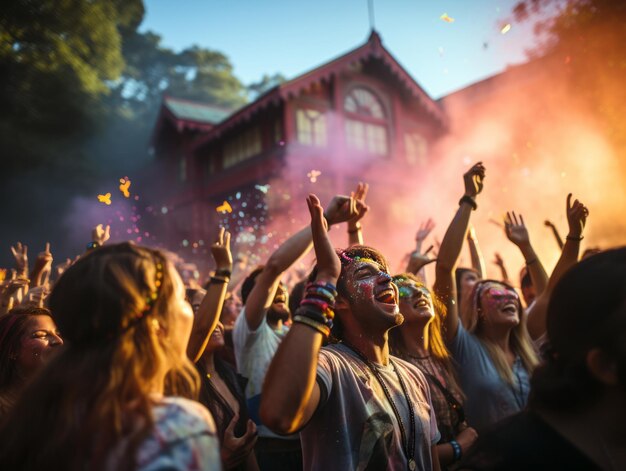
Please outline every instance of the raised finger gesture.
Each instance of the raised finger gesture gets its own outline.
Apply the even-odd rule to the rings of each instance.
[[[581,238],[589,212],[586,206],[576,198],[572,205],[571,201],[572,195],[571,193],[567,195],[566,206],[566,212],[569,229],[568,238]]]
[[[417,243],[421,243],[425,240],[435,227],[435,224],[431,217],[424,222],[421,223],[416,234],[415,239]]]
[[[519,217],[515,212],[507,212],[507,215],[505,219],[505,232],[508,239],[516,245],[518,246],[529,243],[529,234],[524,222],[523,217],[520,213]]]
[[[110,225],[103,226],[102,224],[98,224],[92,231],[92,240],[97,243],[101,246],[110,239]]]
[[[315,253],[317,260],[318,274],[317,279],[336,284],[338,278],[341,270],[340,262],[328,236],[327,229],[327,223],[319,200],[316,195],[310,194],[307,199],[307,203],[311,217],[311,229]]]
[[[483,188],[483,183],[485,176],[486,170],[482,162],[478,162],[464,174],[465,197],[466,196],[473,198],[477,196],[481,192]]]
[[[27,246],[22,244],[21,242],[17,242],[15,246],[11,246],[11,251],[15,260],[15,265],[18,275],[26,276],[28,272],[28,257],[27,253],[28,251]]]
[[[230,248],[230,239],[232,235],[222,227],[221,226],[215,243],[211,245],[211,252],[216,264],[216,272],[221,272],[219,271],[231,273],[232,272],[233,260]]]
[[[419,251],[415,251],[410,254],[409,259],[407,266],[406,271],[410,273],[416,274],[425,266],[431,263],[436,262],[436,258],[431,258],[429,255],[434,248],[432,244],[424,253],[420,253]]]
[[[368,183],[359,182],[356,191],[351,193],[351,198],[354,198],[355,203],[356,214],[348,221],[352,224],[355,224],[364,217],[364,215],[369,211],[369,206],[365,202],[369,187]]]

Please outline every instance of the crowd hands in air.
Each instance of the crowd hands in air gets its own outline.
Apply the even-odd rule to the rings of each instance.
[[[52,466],[61,469],[179,469],[294,470],[403,469],[626,469],[626,446],[622,427],[626,416],[626,247],[579,254],[589,210],[569,193],[564,206],[569,230],[563,242],[555,225],[547,220],[562,254],[549,275],[534,249],[522,214],[507,211],[503,231],[526,261],[518,280],[511,276],[500,253],[493,256],[499,276],[490,280],[471,217],[479,208],[487,169],[479,162],[463,175],[464,192],[442,239],[426,243],[436,226],[430,218],[419,224],[414,249],[407,255],[405,272],[392,273],[382,252],[368,245],[362,222],[368,213],[366,183],[347,196],[335,196],[325,208],[313,193],[306,200],[311,222],[278,247],[264,264],[246,273],[245,261],[232,259],[229,233],[221,228],[211,249],[214,269],[205,284],[183,282],[167,252],[129,243],[109,244],[109,227],[97,226],[84,254],[55,266],[48,243],[29,268],[28,247],[18,242],[11,248],[15,269],[4,270],[0,291],[0,459],[3,469],[36,470]],[[316,264],[312,271],[285,283],[284,274],[313,248]],[[327,234],[330,228],[343,225],[347,230],[346,250],[335,250]],[[466,241],[472,258],[470,267],[457,266]],[[425,267],[434,263],[434,280],[427,279]]]

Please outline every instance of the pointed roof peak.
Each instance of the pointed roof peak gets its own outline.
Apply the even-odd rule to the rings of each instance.
[[[367,43],[374,43],[382,46],[382,40],[378,32],[374,29],[371,30]]]

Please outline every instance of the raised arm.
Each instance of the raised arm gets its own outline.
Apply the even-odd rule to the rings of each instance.
[[[589,212],[585,205],[577,199],[571,204],[572,193],[567,196],[566,203],[566,212],[569,229],[560,257],[550,277],[546,288],[542,294],[538,296],[535,303],[527,310],[528,320],[528,330],[532,338],[536,339],[542,336],[546,330],[546,324],[547,308],[552,291],[564,273],[575,264],[578,260],[580,248],[580,243],[583,238],[583,232]]]
[[[494,255],[494,261],[493,263],[498,266],[501,274],[501,280],[507,284],[511,284],[505,264],[503,259],[501,255],[497,252]]]
[[[191,334],[187,348],[187,356],[195,363],[200,359],[217,324],[222,308],[232,270],[233,263],[230,248],[230,234],[221,227],[219,233],[217,241],[211,247],[211,252],[216,264],[215,276],[211,277],[206,294],[201,303],[195,316]]]
[[[245,314],[248,327],[252,330],[256,330],[264,319],[265,313],[274,298],[281,274],[300,258],[310,250],[312,243],[311,228],[307,226],[287,240],[271,255],[266,265],[257,277],[253,288],[245,304]],[[347,221],[356,215],[356,206],[354,198],[345,196],[335,196],[329,204],[324,214],[329,227],[335,224]]]
[[[365,202],[369,186],[368,184],[360,182],[357,187],[357,190],[350,195],[354,198],[356,204],[357,214],[348,221],[348,245],[350,246],[363,244],[363,239],[362,226],[360,221],[365,215],[369,209]]]
[[[530,241],[529,234],[524,222],[522,214],[518,216],[513,212],[507,212],[507,216],[505,220],[505,232],[508,239],[519,248],[523,256],[535,290],[538,296],[545,290],[548,281],[548,277],[546,272]]]
[[[480,161],[464,174],[464,180],[465,192],[459,203],[459,207],[445,234],[438,253],[436,268],[436,277],[434,288],[436,294],[446,306],[446,316],[444,320],[444,333],[446,342],[451,342],[454,338],[458,329],[459,315],[457,301],[457,290],[454,273],[463,245],[468,227],[471,213],[477,206],[475,198],[482,191],[485,174],[485,168]]]
[[[559,233],[557,228],[555,224],[549,220],[544,220],[544,225],[550,228],[553,235],[560,249],[562,250],[564,246],[564,244]]]
[[[281,343],[270,365],[264,382],[260,411],[262,422],[277,433],[287,434],[295,432],[307,423],[312,416],[320,401],[320,390],[316,378],[318,355],[325,335],[315,327],[316,322],[307,317],[308,323],[295,322]],[[315,195],[309,195],[307,202],[311,216],[311,224],[317,261],[317,273],[316,282],[327,283],[335,286],[341,269],[339,260],[327,235],[327,229],[319,201]]]
[[[487,274],[485,262],[479,245],[474,227],[471,224],[467,233],[467,240],[471,257],[472,268],[477,271],[479,278],[486,278],[486,274]]]
[[[33,266],[30,276],[30,289],[48,284],[52,267],[53,258],[50,249],[50,243],[47,241],[44,251],[39,253]]]

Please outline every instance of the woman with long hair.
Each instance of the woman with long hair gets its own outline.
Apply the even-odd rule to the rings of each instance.
[[[82,257],[61,276],[50,295],[49,304],[55,321],[64,336],[65,345],[25,391],[0,431],[0,461],[6,469],[37,470],[53,467],[69,470],[115,470],[155,469],[164,466],[177,469],[220,469],[219,447],[212,418],[204,406],[181,397],[166,397],[165,393],[193,398],[197,395],[199,380],[193,365],[185,354],[193,320],[191,308],[185,300],[185,289],[179,275],[161,252],[127,243],[96,248]]]
[[[443,339],[441,325],[445,309],[443,305],[415,275],[407,273],[394,276],[393,281],[398,286],[400,311],[405,321],[398,327],[389,331],[389,341],[391,353],[416,366],[426,377],[428,381],[433,405],[441,438],[437,445],[439,460],[442,467],[450,466],[472,445],[477,436],[475,430],[467,425],[463,406],[464,396],[458,384],[451,357]]]
[[[34,306],[20,306],[13,309],[6,315],[0,318],[0,423],[15,404],[23,389],[35,376],[63,342],[48,309]]]
[[[460,384],[466,396],[465,409],[467,420],[479,433],[490,425],[523,409],[526,405],[530,388],[529,378],[538,361],[526,327],[526,320],[518,294],[514,289],[505,283],[493,280],[481,280],[474,285],[467,314],[464,318],[466,325],[460,320],[454,272],[468,228],[471,212],[477,208],[476,196],[482,191],[486,168],[479,162],[464,174],[465,192],[459,203],[459,208],[446,232],[438,255],[434,290],[438,298],[444,302],[446,309],[443,325],[444,340],[458,366]]]
[[[528,409],[504,421],[489,433],[484,434],[462,464],[462,469],[483,470],[543,470],[564,469],[616,471],[626,469],[626,451],[624,436],[624,425],[626,414],[626,246],[595,255],[578,263],[563,275],[554,288],[547,311],[547,333],[548,341],[544,363],[535,370],[531,383],[531,390]]]

